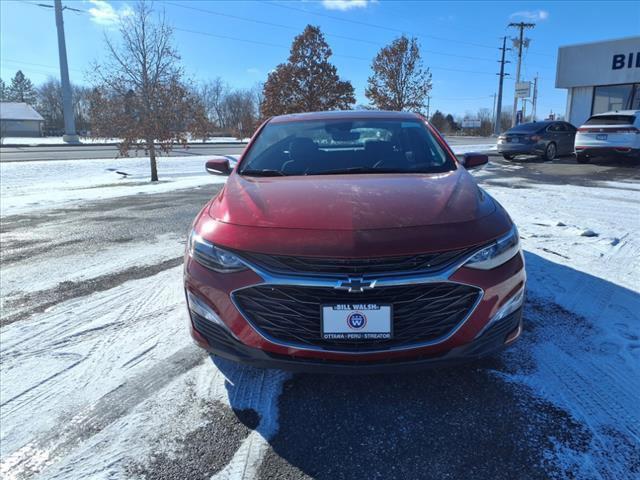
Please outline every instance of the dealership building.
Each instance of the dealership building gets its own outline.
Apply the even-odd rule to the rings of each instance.
[[[565,119],[574,125],[579,126],[591,115],[613,110],[640,109],[640,36],[614,40],[560,47],[558,53],[555,88],[566,88],[568,92]]]

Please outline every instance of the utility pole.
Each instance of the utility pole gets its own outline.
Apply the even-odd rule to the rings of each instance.
[[[536,73],[536,77],[534,79],[533,93],[532,104],[532,121],[536,121],[536,115],[537,99],[538,91],[537,87],[538,81],[538,73]]]
[[[57,30],[60,68],[63,105],[63,110],[65,133],[62,140],[68,143],[75,143],[79,142],[79,138],[76,132],[75,126],[71,87],[69,78],[63,20],[63,8],[60,0],[54,0],[55,17]]]
[[[519,28],[518,53],[518,60],[516,72],[516,86],[520,81],[520,77],[522,56],[522,52],[524,41],[524,30],[528,28],[534,28],[536,23],[519,22],[517,23],[513,22],[508,25],[510,27]],[[516,114],[517,112],[518,98],[514,93],[513,115],[512,122],[512,126],[515,126],[516,122]]]
[[[494,127],[494,131],[495,135],[499,135],[501,132],[501,111],[502,107],[503,85],[504,77],[510,74],[504,72],[505,63],[511,63],[505,59],[505,54],[508,49],[506,47],[506,41],[507,37],[504,35],[501,49],[500,71],[498,74],[499,78],[499,82],[497,99],[495,117],[496,119]]]

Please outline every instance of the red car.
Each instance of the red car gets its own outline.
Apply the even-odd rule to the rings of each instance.
[[[206,167],[210,173],[230,174],[225,186],[197,215],[188,241],[184,278],[192,335],[197,344],[217,355],[258,366],[308,371],[362,372],[396,370],[475,359],[495,352],[515,341],[521,333],[526,272],[517,229],[502,206],[478,186],[466,170],[487,163],[486,155],[468,154],[460,162],[437,131],[416,113],[343,111],[286,115],[269,119],[257,131],[233,170],[226,159],[208,160]]]

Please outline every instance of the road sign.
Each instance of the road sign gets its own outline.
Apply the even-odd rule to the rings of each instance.
[[[531,95],[531,82],[527,81],[525,82],[520,82],[516,83],[515,89],[516,91],[516,98],[529,98]]]

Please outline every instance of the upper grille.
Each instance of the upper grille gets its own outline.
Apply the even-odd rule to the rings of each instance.
[[[466,254],[469,250],[454,250],[444,252],[403,256],[368,258],[333,259],[329,258],[284,256],[242,252],[241,256],[249,261],[262,267],[271,272],[290,274],[322,274],[361,275],[400,272],[404,273],[417,272],[433,272],[441,270]]]
[[[355,351],[381,350],[407,345],[438,340],[450,333],[470,313],[481,293],[479,289],[450,282],[377,288],[357,293],[347,293],[333,288],[265,285],[260,285],[236,291],[233,297],[241,311],[254,326],[264,334],[286,344],[321,347],[328,350]],[[351,340],[326,340],[322,338],[320,316],[321,304],[393,304],[393,338],[355,342]]]

